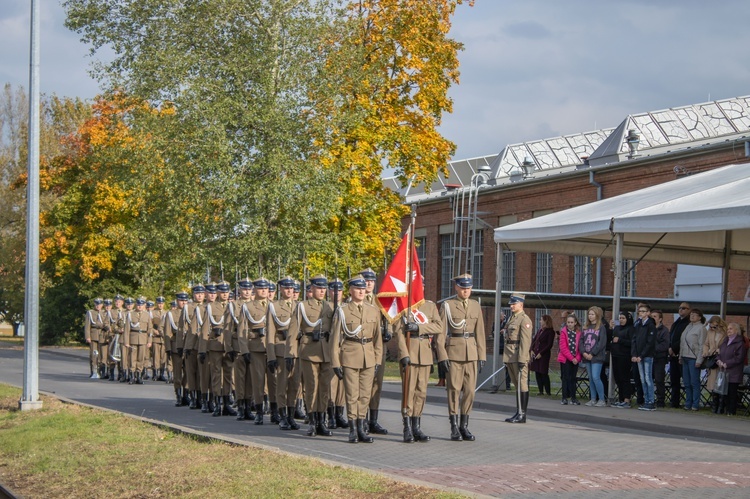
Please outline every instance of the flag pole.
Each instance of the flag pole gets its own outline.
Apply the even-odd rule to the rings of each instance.
[[[407,305],[406,312],[404,316],[404,326],[409,322],[409,315],[411,314],[412,296],[412,250],[414,242],[414,231],[416,219],[416,204],[411,204],[411,218],[407,240],[406,256],[407,260]],[[408,366],[403,369],[402,384],[402,401],[401,408],[403,417],[407,417],[407,401],[409,382],[409,377],[410,371]],[[410,353],[410,339],[411,333],[407,332],[405,326],[404,328],[404,336],[407,355]]]

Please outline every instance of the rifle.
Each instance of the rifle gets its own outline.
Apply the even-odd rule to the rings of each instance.
[[[411,334],[405,330],[409,320],[409,316],[412,312],[412,295],[411,291],[412,283],[412,249],[414,241],[414,230],[416,218],[416,204],[411,204],[411,220],[409,228],[409,233],[406,251],[407,267],[407,305],[406,312],[404,316],[404,335],[407,353],[410,353],[410,340]],[[407,417],[407,402],[409,382],[409,376],[410,372],[407,365],[402,378],[402,401],[401,408],[403,417]]]
[[[337,311],[338,305],[338,293],[336,287],[338,287],[334,283],[333,294],[333,310],[334,316]],[[337,252],[335,255],[334,282],[335,283],[338,279],[338,271]]]

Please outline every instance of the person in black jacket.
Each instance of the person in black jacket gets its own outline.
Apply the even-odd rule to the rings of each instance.
[[[638,318],[634,324],[634,330],[633,339],[631,345],[632,362],[637,363],[641,382],[643,386],[645,402],[643,406],[639,407],[640,410],[652,411],[656,410],[654,396],[653,369],[653,363],[655,354],[656,336],[656,329],[654,321],[650,318],[651,309],[649,305],[645,304],[640,304],[638,308]]]
[[[669,330],[663,323],[663,314],[661,310],[651,310],[651,318],[654,320],[656,328],[656,341],[653,373],[654,377],[656,405],[657,408],[665,408],[665,389],[666,367],[668,361],[669,341]]]
[[[678,313],[679,317],[672,325],[670,329],[669,338],[670,345],[668,353],[669,357],[670,373],[670,400],[672,408],[679,408],[681,404],[681,381],[682,367],[679,362],[680,358],[680,345],[681,337],[683,332],[690,322],[689,318],[691,307],[689,303],[684,302],[680,304]]]
[[[610,405],[617,408],[630,408],[633,389],[631,382],[632,364],[631,346],[633,331],[633,319],[631,313],[622,311],[619,315],[619,324],[614,327],[612,335],[611,353],[612,357],[614,379],[618,389],[618,395],[619,402]]]

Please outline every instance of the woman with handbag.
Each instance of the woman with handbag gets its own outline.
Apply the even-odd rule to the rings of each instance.
[[[725,369],[726,377],[728,384],[727,394],[722,399],[726,405],[726,415],[735,415],[738,403],[738,388],[742,380],[744,363],[747,353],[747,349],[743,338],[740,333],[741,329],[739,323],[730,323],[727,327],[727,335],[719,346],[719,350],[717,363],[721,368]]]
[[[700,406],[701,394],[700,366],[703,360],[702,350],[702,346],[705,341],[706,331],[704,326],[705,318],[699,309],[693,308],[690,312],[689,318],[690,322],[685,329],[680,340],[680,362],[683,372],[683,380],[686,397],[684,409],[687,410],[698,411]]]
[[[718,316],[713,316],[708,322],[708,329],[702,349],[703,357],[702,367],[708,370],[708,377],[706,387],[711,394],[711,409],[713,413],[720,413],[724,406],[720,406],[720,396],[713,393],[715,387],[718,371],[716,363],[719,347],[723,341],[727,336],[727,324]]]

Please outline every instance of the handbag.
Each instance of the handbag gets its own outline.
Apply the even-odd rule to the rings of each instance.
[[[714,355],[707,356],[703,358],[702,367],[704,369],[714,369],[718,367],[717,360],[717,354],[712,354]]]
[[[712,392],[718,395],[727,395],[728,391],[728,380],[726,375],[726,371],[723,367],[718,372],[714,388]]]

